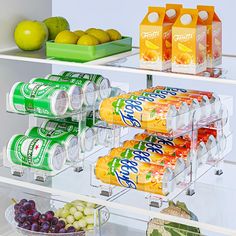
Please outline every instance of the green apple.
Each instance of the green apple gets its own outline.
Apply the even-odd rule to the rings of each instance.
[[[41,49],[44,45],[46,41],[48,38],[48,30],[45,24],[41,22],[37,21],[24,20],[26,21],[22,21],[15,27],[14,37],[16,45],[21,49],[25,51],[32,51]]]

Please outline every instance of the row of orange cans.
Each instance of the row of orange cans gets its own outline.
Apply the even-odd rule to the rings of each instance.
[[[167,139],[145,133],[135,135],[133,140],[129,140],[124,142],[122,147],[113,148],[108,155],[98,158],[95,169],[96,178],[103,182],[103,183],[135,189],[156,194],[166,195],[172,190],[172,179],[177,178],[182,173],[189,174],[191,159],[193,155],[191,147],[191,140],[189,136],[186,136],[173,139]],[[198,130],[198,134],[197,147],[195,148],[197,157],[199,163],[208,158],[209,155],[215,155],[218,149],[216,140],[217,132],[216,130],[202,128]]]
[[[213,118],[219,116],[221,109],[221,103],[219,97],[215,94],[211,92],[184,89],[161,86],[159,86],[121,95],[116,97],[106,99],[101,102],[99,111],[100,115],[100,118],[110,124],[116,124],[124,126],[128,126],[164,133],[174,132],[177,130],[184,129],[192,126],[193,122],[196,124],[200,122],[207,122]]]

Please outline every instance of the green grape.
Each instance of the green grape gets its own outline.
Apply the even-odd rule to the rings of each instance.
[[[74,213],[74,216],[75,220],[80,220],[83,216],[83,214],[79,211],[78,211]]]
[[[88,215],[90,216],[87,216],[84,218],[88,225],[89,224],[94,224],[94,219],[93,215]]]
[[[80,219],[78,222],[80,227],[82,228],[86,227],[87,223],[84,219]]]
[[[77,205],[76,208],[78,211],[83,212],[85,208],[83,206]]]
[[[70,213],[69,210],[64,208],[61,213],[60,215],[61,217],[66,219],[67,216],[71,214]]]
[[[87,215],[93,215],[94,213],[94,209],[92,208],[86,207],[84,210],[84,214]]]
[[[73,224],[75,220],[73,216],[72,215],[68,215],[66,218],[67,223],[69,224]]]
[[[71,215],[72,215],[76,214],[74,213],[78,211],[77,210],[75,207],[71,207],[69,211]]]
[[[79,221],[75,221],[73,224],[74,228],[78,231],[80,230],[80,226]]]

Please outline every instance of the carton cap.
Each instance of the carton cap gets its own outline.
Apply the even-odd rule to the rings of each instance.
[[[203,11],[198,12],[200,13],[198,14],[202,21],[203,20],[204,21],[208,19],[209,15],[207,11],[201,10]]]
[[[191,15],[189,14],[183,14],[180,19],[180,20],[183,25],[187,25],[191,23],[192,21],[193,20]]]
[[[148,20],[151,24],[152,23],[158,22],[159,18],[159,14],[156,12],[152,12],[148,14]]]
[[[166,16],[167,14],[168,18],[172,18],[176,17],[177,13],[175,9],[170,9],[166,11]]]

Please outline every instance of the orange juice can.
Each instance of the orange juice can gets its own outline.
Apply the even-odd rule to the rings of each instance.
[[[171,168],[174,171],[175,175],[176,175],[184,170],[187,164],[183,159],[175,156],[171,156],[150,152],[145,151],[136,149],[127,148],[121,147],[117,147],[119,148],[114,148],[110,150],[109,156],[114,157],[126,158],[132,160],[133,160],[150,163],[158,165],[160,165]]]
[[[206,59],[206,35],[207,30],[206,26],[198,24],[198,9],[191,9],[181,8],[180,14],[178,18],[174,24],[172,30],[172,71],[177,72],[191,74],[195,74],[205,71],[207,62]]]
[[[138,190],[155,194],[166,195],[171,191],[171,181],[174,177],[174,174],[172,170],[163,166],[132,160],[124,158],[106,156],[98,158],[95,168],[95,177],[104,183]]]
[[[136,140],[148,142],[155,143],[159,144],[164,145],[174,146],[184,148],[190,148],[191,146],[191,141],[183,138],[166,138],[160,137],[153,135],[151,135],[147,133],[139,133],[135,135],[134,138]]]
[[[178,113],[175,107],[171,104],[167,105],[157,104],[150,102],[148,102],[148,98],[142,97],[135,97],[135,99],[127,99],[118,97],[105,99],[101,102],[99,108],[99,115],[101,120],[105,121],[110,124],[115,124],[123,126],[127,126],[136,128],[147,129],[160,132],[167,133],[177,130],[177,115]]]
[[[125,148],[129,148],[136,149],[144,151],[157,153],[162,155],[166,155],[182,157],[184,159],[185,159],[189,156],[190,150],[189,148],[184,148],[167,145],[160,144],[149,142],[142,141],[136,140],[128,140],[123,143],[123,145]]]

